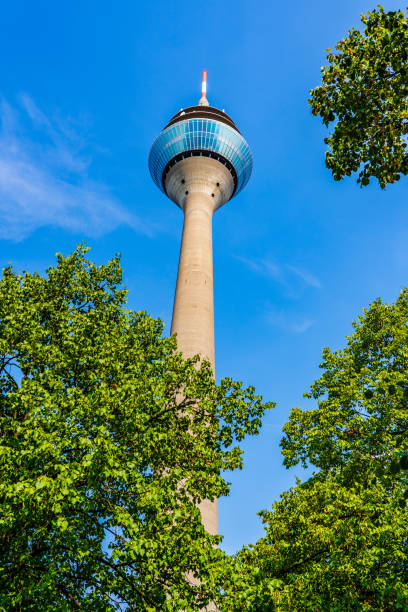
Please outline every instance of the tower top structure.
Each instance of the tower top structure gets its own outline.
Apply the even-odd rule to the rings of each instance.
[[[218,188],[222,185],[214,185],[213,196],[217,202],[216,208],[220,207],[244,188],[250,177],[252,170],[252,155],[249,146],[234,122],[224,111],[210,105],[207,99],[207,71],[202,72],[202,88],[201,97],[197,105],[182,109],[172,117],[152,145],[149,156],[149,169],[152,177],[157,186],[183,209],[183,199],[179,201],[182,193],[178,193],[176,197],[168,184],[168,180],[171,169],[177,164],[188,157],[208,157],[216,160],[226,167],[232,179],[232,189],[220,195]]]

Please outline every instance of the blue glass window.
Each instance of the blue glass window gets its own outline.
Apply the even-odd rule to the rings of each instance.
[[[178,123],[162,131],[153,144],[149,156],[149,168],[153,179],[159,188],[163,191],[162,180],[163,171],[172,158],[181,153],[199,149],[219,153],[233,164],[237,175],[237,184],[235,194],[239,193],[249,180],[252,169],[252,155],[249,147],[244,138],[232,128],[215,120],[201,119],[189,119]]]

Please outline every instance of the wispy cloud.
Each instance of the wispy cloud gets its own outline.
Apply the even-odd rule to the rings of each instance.
[[[320,289],[322,286],[318,278],[308,271],[302,268],[289,264],[278,264],[277,262],[267,258],[251,258],[240,256],[234,256],[255,273],[270,279],[279,285],[285,298],[294,299],[299,299],[307,288]],[[312,319],[299,313],[293,312],[293,308],[279,310],[269,303],[262,307],[262,312],[264,317],[269,324],[286,332],[297,334],[301,334],[307,332],[316,322]]]
[[[291,265],[286,265],[287,269],[297,276],[303,280],[305,284],[311,287],[317,288],[321,288],[321,284],[318,278],[313,275],[309,272]]]
[[[314,325],[314,321],[305,317],[292,317],[290,314],[283,311],[278,311],[269,305],[266,310],[266,319],[269,324],[285,331],[297,334],[301,334],[306,332]]]
[[[86,153],[85,140],[79,128],[72,121],[51,119],[37,107],[31,97],[25,94],[20,97],[19,106],[13,107],[2,99],[0,108],[0,239],[22,240],[39,227],[53,226],[95,237],[110,231],[120,225],[127,225],[142,233],[149,233],[148,229],[116,199],[106,184],[90,179],[89,174],[92,157]]]
[[[298,281],[300,280],[303,286],[320,289],[322,286],[318,278],[305,269],[286,264],[278,264],[272,260],[261,258],[248,258],[240,256],[235,256],[235,258],[242,262],[251,270],[259,274],[270,278],[289,289],[289,288],[293,288],[293,282],[294,278]]]
[[[285,284],[284,276],[282,267],[274,263],[274,262],[263,259],[252,258],[252,259],[247,258],[240,256],[235,256],[235,258],[245,264],[248,268],[257,273],[272,278],[277,282]]]
[[[293,332],[301,334],[307,331],[314,325],[314,321],[310,319],[306,318],[301,321],[297,322],[292,322],[291,324],[291,328]]]

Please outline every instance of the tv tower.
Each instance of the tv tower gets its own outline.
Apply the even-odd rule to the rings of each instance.
[[[229,201],[243,189],[250,177],[252,169],[252,156],[249,146],[230,117],[225,112],[209,105],[206,95],[207,71],[202,72],[202,95],[197,105],[182,109],[171,119],[153,143],[149,156],[149,170],[154,181],[164,194],[176,203],[184,213],[184,221],[171,328],[171,334],[177,333],[178,347],[186,358],[199,354],[202,359],[207,359],[215,367],[214,345],[213,267],[212,258],[212,220],[213,212]],[[204,526],[209,533],[218,534],[218,520],[217,503],[204,500],[200,506]]]

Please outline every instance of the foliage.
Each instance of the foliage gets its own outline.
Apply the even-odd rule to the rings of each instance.
[[[323,350],[322,374],[305,396],[317,402],[317,406],[309,410],[293,409],[284,430],[284,436],[281,443],[286,467],[301,463],[305,467],[314,466],[318,469],[304,484],[299,483],[283,495],[270,512],[260,512],[266,527],[266,536],[253,546],[246,547],[237,555],[235,572],[240,575],[241,586],[235,591],[233,572],[225,578],[226,610],[331,610],[408,610],[408,511],[406,506],[408,475],[408,289],[404,289],[395,303],[388,305],[376,300],[359,318],[345,348],[337,351]]]
[[[380,7],[360,17],[365,26],[363,32],[353,28],[327,55],[329,65],[322,68],[322,84],[311,91],[310,103],[314,115],[320,115],[326,127],[335,122],[334,130],[324,141],[330,146],[326,154],[326,166],[332,171],[335,181],[358,171],[358,184],[368,185],[371,177],[375,177],[383,189],[387,183],[393,183],[408,173],[407,135],[408,131],[408,15],[401,10],[386,12]]]
[[[162,323],[143,313],[131,312],[125,308],[126,292],[121,286],[121,271],[118,258],[98,267],[86,259],[85,249],[81,247],[68,257],[59,256],[56,267],[48,269],[46,277],[28,273],[19,275],[7,267],[0,282],[0,374],[1,396],[0,429],[0,610],[75,610],[105,611],[117,609],[158,610],[196,610],[218,596],[217,569],[226,563],[226,557],[215,545],[220,538],[205,533],[196,504],[204,498],[212,499],[228,494],[228,485],[222,477],[222,471],[241,467],[242,457],[237,443],[247,434],[257,434],[266,404],[249,388],[226,378],[216,385],[208,362],[199,366],[196,359],[184,360],[176,350],[176,339],[162,337]]]

